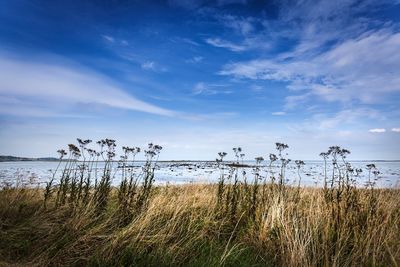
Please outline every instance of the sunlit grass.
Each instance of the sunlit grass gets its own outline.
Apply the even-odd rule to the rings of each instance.
[[[369,180],[365,187],[354,186],[360,172],[353,169],[346,160],[349,151],[338,147],[331,147],[323,157],[327,163],[323,188],[301,187],[301,168],[305,163],[297,159],[298,181],[297,186],[288,186],[285,182],[285,171],[289,161],[282,152],[289,146],[277,143],[277,155],[271,154],[265,171],[262,157],[257,157],[252,173],[247,173],[238,166],[244,155],[239,147],[234,149],[237,165],[227,166],[224,162],[225,152],[219,152],[220,179],[218,183],[208,185],[154,186],[154,171],[161,146],[150,144],[145,153],[147,160],[140,174],[133,172],[131,165],[140,149],[124,147],[118,170],[122,173],[122,181],[118,187],[111,187],[115,141],[106,139],[100,142],[100,152],[90,151],[85,147],[89,142],[80,140],[80,148],[70,145],[70,154],[60,178],[53,177],[45,188],[30,189],[24,188],[3,188],[0,192],[0,264],[12,264],[46,266],[68,265],[117,266],[220,266],[397,266],[400,262],[400,189],[379,189],[375,187],[376,167],[370,164],[367,168]],[[100,172],[94,167],[99,157],[103,157],[106,163]],[[271,169],[273,162],[278,164],[277,172]],[[62,150],[60,159],[67,155]]]

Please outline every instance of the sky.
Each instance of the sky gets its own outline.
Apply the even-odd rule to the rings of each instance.
[[[56,151],[79,138],[97,140],[104,138],[116,139],[119,148],[123,145],[144,147],[149,142],[163,145],[160,159],[213,160],[219,151],[226,151],[232,159],[232,147],[241,147],[249,160],[274,152],[275,142],[287,143],[289,158],[318,159],[318,155],[333,145],[339,145],[352,151],[350,159],[400,159],[400,1],[311,0],[285,1],[220,0],[214,1],[175,0],[163,1],[78,1],[0,0],[0,154],[31,157],[56,156]]]

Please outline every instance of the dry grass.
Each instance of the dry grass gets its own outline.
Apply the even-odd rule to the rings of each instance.
[[[57,169],[44,189],[35,189],[3,187],[0,193],[0,265],[43,266],[253,266],[398,266],[400,262],[400,189],[379,189],[375,187],[379,172],[374,164],[367,164],[368,181],[364,187],[356,186],[362,170],[353,168],[345,157],[351,152],[334,145],[325,153],[321,153],[324,159],[324,179],[323,188],[311,188],[301,187],[301,169],[304,164],[300,159],[295,161],[298,173],[296,187],[287,186],[285,173],[290,160],[284,157],[288,144],[276,143],[278,155],[270,154],[268,167],[262,166],[263,158],[258,156],[251,175],[238,167],[244,155],[241,148],[234,148],[236,164],[225,164],[222,159],[228,154],[220,151],[217,163],[221,175],[216,185],[193,185],[156,187],[154,175],[161,146],[150,144],[145,152],[146,161],[138,174],[134,170],[135,156],[141,149],[123,147],[124,155],[118,163],[118,169],[114,164],[116,140],[107,139],[99,141],[100,153],[86,147],[91,141],[78,139],[79,147],[69,144],[69,158],[65,162],[60,179],[56,179]],[[117,170],[121,172],[121,184],[117,187],[112,187],[111,182]],[[99,157],[104,158],[104,168],[97,169]],[[60,150],[60,162],[67,152]],[[329,168],[327,160],[332,162]]]
[[[75,210],[68,205],[56,207],[53,198],[48,201],[46,209],[43,205],[43,190],[33,189],[7,189],[0,191],[0,265],[43,266],[73,265],[113,266],[174,266],[178,265],[203,266],[259,266],[398,266],[400,262],[400,206],[398,189],[374,190],[374,203],[371,203],[371,190],[352,189],[352,207],[346,208],[347,202],[335,203],[326,200],[326,193],[323,189],[303,188],[287,188],[283,199],[272,186],[268,186],[265,201],[257,206],[254,217],[248,213],[245,204],[240,201],[234,218],[217,203],[217,185],[185,185],[187,186],[154,187],[147,207],[136,213],[127,224],[120,225],[117,189],[113,189],[105,211],[101,215],[90,205]],[[240,194],[245,192],[240,186]]]

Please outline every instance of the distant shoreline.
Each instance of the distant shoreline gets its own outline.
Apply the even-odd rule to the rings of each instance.
[[[0,162],[17,162],[22,161],[20,162],[33,161],[50,161],[48,162],[58,161],[59,159],[51,157],[32,158],[25,157],[7,156],[0,156]]]
[[[59,161],[59,159],[54,157],[46,157],[34,158],[24,157],[10,156],[6,156],[0,155],[0,162],[50,162]],[[160,160],[157,162],[169,162],[173,163],[192,162],[215,162],[215,160]],[[370,159],[372,160],[348,160],[351,162],[400,162],[400,159],[386,160]],[[319,162],[319,161],[323,162],[323,160],[303,160],[306,162]],[[135,160],[135,162],[145,162],[145,160]],[[242,162],[252,162],[255,160],[245,160]],[[227,162],[232,162],[235,160],[227,160]],[[97,162],[104,162],[104,160],[100,160]],[[63,161],[67,161],[69,159],[63,159]],[[112,162],[118,162],[116,160]]]

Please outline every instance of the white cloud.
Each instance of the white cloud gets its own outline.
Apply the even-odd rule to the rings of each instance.
[[[141,67],[142,69],[157,72],[166,72],[167,70],[167,68],[160,65],[153,61],[146,61],[141,64]]]
[[[231,36],[243,38],[240,42],[233,43],[219,38],[213,38],[207,39],[212,42],[205,41],[217,47],[227,48],[232,51],[238,52],[252,49],[253,50],[259,49],[264,50],[268,50],[272,48],[273,39],[272,35],[276,34],[273,30],[264,28],[265,20],[259,17],[250,17],[238,16],[230,14],[225,14],[222,12],[217,12],[209,11],[208,15],[215,19],[216,23],[232,31]]]
[[[265,49],[273,46],[278,47],[282,44],[282,39],[292,41],[297,44],[293,49],[271,57],[256,58],[249,61],[226,64],[221,70],[219,74],[235,76],[239,78],[273,80],[286,82],[289,90],[298,92],[292,97],[287,97],[287,107],[295,108],[297,99],[302,104],[314,96],[326,101],[353,102],[357,101],[367,104],[371,104],[384,101],[390,95],[400,91],[400,38],[399,25],[392,21],[375,19],[372,13],[382,7],[386,8],[396,3],[389,1],[374,1],[370,0],[362,1],[352,0],[336,1],[322,0],[318,1],[308,0],[300,1],[284,1],[279,4],[278,20],[271,20],[249,17],[225,16],[220,14],[219,21],[228,28],[232,28],[244,36],[243,40],[239,41],[246,49],[257,48]],[[267,44],[262,47],[256,44]]]
[[[178,40],[180,40],[188,44],[195,46],[200,46],[200,44],[196,42],[191,39],[187,38],[178,38]]]
[[[207,87],[204,82],[200,82],[196,84],[195,85],[193,89],[193,94],[197,95],[203,93],[207,88]]]
[[[227,87],[227,85],[223,84],[208,84],[203,82],[199,82],[195,84],[192,91],[193,95],[201,95],[199,94],[208,95],[225,94],[229,94],[234,93],[230,90],[225,90],[217,89],[215,88],[220,88]]]
[[[57,105],[72,105],[80,103],[85,104],[98,104],[111,107],[144,112],[167,116],[177,116],[176,112],[162,108],[140,100],[126,92],[113,81],[102,75],[84,67],[65,62],[58,58],[56,64],[49,61],[43,62],[34,61],[26,58],[20,59],[8,57],[0,56],[0,94],[2,98],[15,99],[21,100],[39,108],[45,106],[57,109]],[[25,104],[13,106],[14,110],[24,109]],[[54,112],[51,109],[49,113]]]
[[[117,45],[125,47],[129,45],[129,42],[127,40],[123,39],[119,39],[115,37],[108,35],[101,35],[102,38],[107,42],[112,45],[113,48],[115,44],[116,45]]]
[[[199,56],[195,56],[193,59],[194,62],[201,62],[203,59],[203,57]]]
[[[204,82],[200,82],[196,84],[195,85],[192,91],[193,91],[193,94],[197,95],[203,93],[207,88]]]
[[[115,42],[115,38],[111,36],[107,35],[102,35],[103,38],[107,41],[111,43],[114,43]]]
[[[360,119],[364,119],[381,120],[385,118],[376,110],[367,108],[357,108],[355,109],[346,109],[341,111],[337,113],[333,116],[329,117],[323,114],[317,114],[313,116],[313,120],[318,121],[318,129],[331,129],[336,127],[342,125],[350,124],[354,126]]]
[[[280,21],[280,25],[289,30],[284,31],[284,37],[289,38],[295,38],[298,44],[294,50],[281,56],[295,57],[301,55],[315,55],[324,51],[326,45],[333,43],[342,43],[347,40],[359,36],[364,33],[368,32],[371,28],[383,27],[385,22],[381,20],[375,19],[368,17],[373,13],[383,7],[388,9],[388,5],[395,4],[391,1],[380,1],[366,0],[362,1],[354,0],[341,0],[337,1],[323,0],[300,0],[290,1],[282,2],[279,13]],[[391,22],[385,25],[391,24]]]
[[[308,118],[303,121],[299,120],[299,122],[289,122],[290,128],[297,132],[309,132],[314,135],[318,132],[330,132],[336,129],[342,131],[360,129],[365,127],[364,120],[378,121],[382,121],[386,119],[379,111],[373,109],[367,108],[355,108],[353,109],[347,109],[331,114],[321,113],[317,113]]]
[[[307,100],[310,94],[308,93],[300,95],[292,95],[285,97],[285,102],[284,109],[289,110],[294,108],[301,104],[304,104]]]
[[[356,100],[367,104],[379,102],[392,93],[400,92],[400,34],[389,29],[366,33],[360,37],[348,40],[317,56],[310,58],[296,58],[289,60],[280,60],[258,59],[250,61],[226,64],[218,74],[234,76],[240,78],[282,81],[288,83],[288,89],[299,91],[303,94],[292,96],[303,101],[314,96],[326,101],[336,101],[345,102]],[[288,102],[289,106],[295,107],[294,99],[289,97]]]
[[[251,17],[246,17],[246,18],[234,16],[232,15],[221,15],[223,16],[218,16],[217,19],[225,26],[229,28],[231,28],[240,34],[246,36],[254,31],[254,27],[253,23],[255,22],[255,19]]]
[[[275,116],[281,116],[286,115],[286,112],[280,111],[276,112],[272,112],[271,114]]]
[[[142,69],[149,70],[155,70],[155,63],[152,61],[147,61],[141,64]]]
[[[228,41],[220,39],[221,38],[210,38],[206,39],[206,41],[207,43],[216,47],[223,48],[225,48],[234,52],[240,52],[246,50],[246,47],[241,45],[234,44]]]
[[[391,131],[394,132],[400,132],[400,128],[392,128]]]
[[[368,130],[368,132],[373,133],[385,133],[386,131],[386,129],[382,128],[376,128]]]

